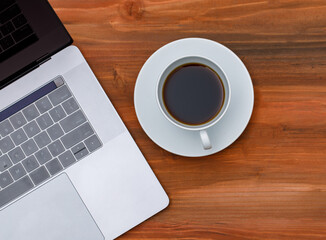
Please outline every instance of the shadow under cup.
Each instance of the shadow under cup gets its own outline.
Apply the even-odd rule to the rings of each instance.
[[[229,105],[231,94],[229,82],[223,70],[216,64],[209,59],[197,56],[188,56],[177,60],[172,63],[164,70],[160,76],[157,86],[156,97],[157,95],[157,102],[162,113],[171,123],[180,128],[192,131],[199,131],[199,133],[204,149],[210,149],[212,146],[209,137],[209,128],[216,124],[224,115]],[[213,101],[216,101],[218,108],[215,115],[208,119],[208,121],[200,122],[194,124],[190,124],[184,121],[179,120],[176,116],[173,116],[167,108],[166,102],[167,94],[163,92],[169,87],[164,86],[168,83],[171,86],[176,86],[176,84],[172,85],[168,82],[172,80],[172,76],[177,74],[181,75],[181,70],[178,74],[179,69],[183,70],[189,66],[197,66],[208,69],[211,75],[214,71],[214,77],[219,80],[219,85],[222,85],[224,95],[224,99],[215,100],[218,98],[212,98]],[[200,103],[205,101],[200,98],[206,97],[205,92],[201,92],[201,94],[196,94],[196,89],[194,86],[190,95],[190,91],[187,97],[195,95],[191,101],[183,103],[188,110],[198,101],[196,108],[200,107],[205,108],[209,105],[214,107],[214,103],[207,102],[207,98],[206,101],[206,105],[201,106]],[[211,88],[203,87],[202,89],[200,85],[198,87],[199,91],[207,91],[207,95],[211,95],[214,96],[216,90],[216,95],[222,94],[214,86]],[[182,80],[185,87],[183,89],[181,84],[182,91],[178,91],[181,96],[187,90],[187,79]],[[199,75],[195,83],[194,84],[201,84]],[[188,73],[191,74],[194,69],[191,70],[187,69]],[[196,71],[193,74],[204,74]],[[194,76],[188,76],[191,78],[196,78]],[[223,102],[218,103],[219,100]],[[192,85],[193,83],[189,81]]]

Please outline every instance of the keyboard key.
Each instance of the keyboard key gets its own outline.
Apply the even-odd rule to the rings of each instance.
[[[92,135],[94,132],[89,124],[90,123],[86,123],[82,125],[65,135],[61,138],[63,145],[68,149]]]
[[[19,15],[12,20],[13,23],[16,28],[18,28],[25,24],[26,22],[27,24],[27,21],[25,17],[23,17],[25,16],[21,14]]]
[[[11,133],[14,130],[11,124],[7,118],[5,121],[4,119],[4,121],[0,123],[0,133],[2,137],[4,137]]]
[[[86,122],[86,119],[83,113],[79,110],[61,121],[60,124],[65,132],[67,133],[68,132],[85,122]]]
[[[77,159],[78,160],[79,160],[89,154],[89,152],[86,147],[84,143],[82,142],[78,144],[71,149],[72,153],[74,154]]]
[[[13,149],[14,148],[14,144],[8,135],[7,137],[0,140],[0,151],[1,149],[2,153],[5,153]]]
[[[27,123],[22,113],[20,112],[19,112],[16,114],[11,117],[10,116],[10,121],[12,125],[13,125],[15,129],[17,129],[21,127]]]
[[[57,122],[64,118],[66,115],[66,114],[61,106],[60,105],[58,106],[57,107],[53,109],[49,112],[51,116],[55,123],[56,122]]]
[[[102,145],[99,139],[96,135],[94,135],[89,138],[85,140],[85,143],[89,151],[92,152],[96,150],[102,146]]]
[[[47,162],[52,159],[51,155],[48,149],[46,148],[44,148],[39,151],[35,153],[35,156],[40,164],[42,165],[46,163]]]
[[[41,132],[41,133],[35,136],[34,139],[39,148],[42,148],[50,143],[51,141],[47,133],[45,132]]]
[[[33,104],[29,106],[24,109],[23,112],[24,115],[28,121],[32,121],[34,119],[39,116],[39,113],[35,106],[35,104],[34,106]]]
[[[30,138],[34,136],[40,132],[41,131],[39,127],[35,121],[33,121],[29,123],[24,127],[24,129],[28,137]]]
[[[10,35],[7,36],[7,37],[0,39],[0,46],[1,46],[3,50],[5,50],[9,48],[14,45],[14,41]]]
[[[44,114],[38,118],[36,120],[42,130],[43,130],[53,125],[53,122],[51,118],[48,113],[46,113]]]
[[[10,33],[14,31],[15,28],[14,27],[12,23],[11,22],[7,22],[7,23],[0,27],[1,33],[5,36]]]
[[[72,96],[68,88],[64,85],[51,93],[49,95],[50,100],[54,106],[58,105],[59,104]]]
[[[85,144],[81,142],[81,143],[78,144],[71,149],[72,153],[75,154],[83,149],[87,149],[86,148]]]
[[[32,139],[31,139],[27,141],[21,145],[21,146],[23,150],[27,157],[28,156],[29,156],[38,150],[37,146],[36,145],[34,140]]]
[[[74,98],[71,98],[67,100],[63,103],[62,104],[63,107],[67,114],[69,115],[78,109],[79,109],[79,107],[77,103]]]
[[[33,188],[33,184],[27,175],[5,189],[1,191],[0,192],[0,208],[6,204],[10,202],[18,197],[22,195],[28,191]]]
[[[52,105],[47,97],[48,96],[46,96],[42,98],[35,103],[36,107],[37,107],[41,114],[51,109],[52,107]]]
[[[19,162],[25,158],[25,156],[21,148],[22,147],[18,147],[14,149],[8,153],[8,155],[13,163],[15,164]]]
[[[72,147],[72,151],[77,160],[79,160],[88,155],[89,153],[89,152],[83,143],[80,144],[82,144],[82,148],[78,147],[77,149],[77,146],[73,148]],[[76,150],[79,149],[78,151]],[[80,146],[79,144],[78,146]]]
[[[53,157],[55,157],[64,152],[65,149],[64,148],[62,144],[59,140],[58,140],[54,142],[49,145],[48,144],[48,148],[51,153]]]
[[[62,77],[63,76],[58,76],[53,80],[55,84],[58,88],[62,86],[62,84],[63,86],[65,82],[64,81]]]
[[[32,34],[33,34],[33,31],[31,27],[27,24],[26,24],[14,32],[12,34],[13,37],[16,42],[18,42]]]
[[[9,169],[9,171],[14,179],[16,180],[26,175],[26,172],[21,163],[18,164]]]
[[[63,168],[61,164],[60,163],[57,158],[56,158],[52,160],[46,164],[46,168],[47,168],[51,175],[54,175],[62,170],[63,170]]]
[[[20,13],[20,10],[17,4],[16,4],[12,6],[0,14],[0,23],[3,24]]]
[[[6,155],[2,156],[0,158],[0,172],[2,172],[6,170],[12,166],[12,164],[8,156]]]
[[[12,139],[16,145],[19,145],[27,140],[27,136],[23,130],[24,129],[18,129],[18,130],[12,133],[11,136]]]
[[[69,166],[75,162],[76,162],[76,160],[72,153],[69,150],[67,151],[61,155],[60,154],[59,159],[61,163],[65,168]]]
[[[41,166],[41,167],[30,173],[30,176],[34,184],[37,185],[41,183],[50,177],[50,176],[45,167],[43,166]]]
[[[7,187],[7,186],[13,182],[13,180],[8,171],[5,172],[1,174],[0,175],[0,186],[3,188]]]
[[[56,124],[54,125],[47,130],[47,132],[52,140],[53,141],[54,141],[62,136],[64,133],[59,124]]]
[[[22,161],[22,163],[25,168],[28,172],[30,172],[37,168],[39,165],[39,164],[34,156],[30,156],[30,157]]]

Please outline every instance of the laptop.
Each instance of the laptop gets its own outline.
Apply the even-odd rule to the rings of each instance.
[[[80,51],[72,43],[72,39],[46,0],[0,0],[0,195],[0,239],[21,240],[93,240],[114,239],[135,226],[167,207],[170,200],[112,105]]]

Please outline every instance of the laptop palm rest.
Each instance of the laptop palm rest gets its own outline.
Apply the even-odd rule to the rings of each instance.
[[[47,240],[52,240],[56,239],[65,240],[70,240],[74,239],[83,240],[104,240],[103,236],[66,174],[62,174],[53,180],[14,203],[14,207],[8,207],[0,212],[0,239],[21,240],[34,240],[38,239]]]

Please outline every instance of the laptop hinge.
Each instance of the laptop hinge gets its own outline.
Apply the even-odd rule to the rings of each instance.
[[[43,64],[51,59],[48,54],[46,54],[44,55],[38,59],[36,61],[36,65],[39,66]]]

